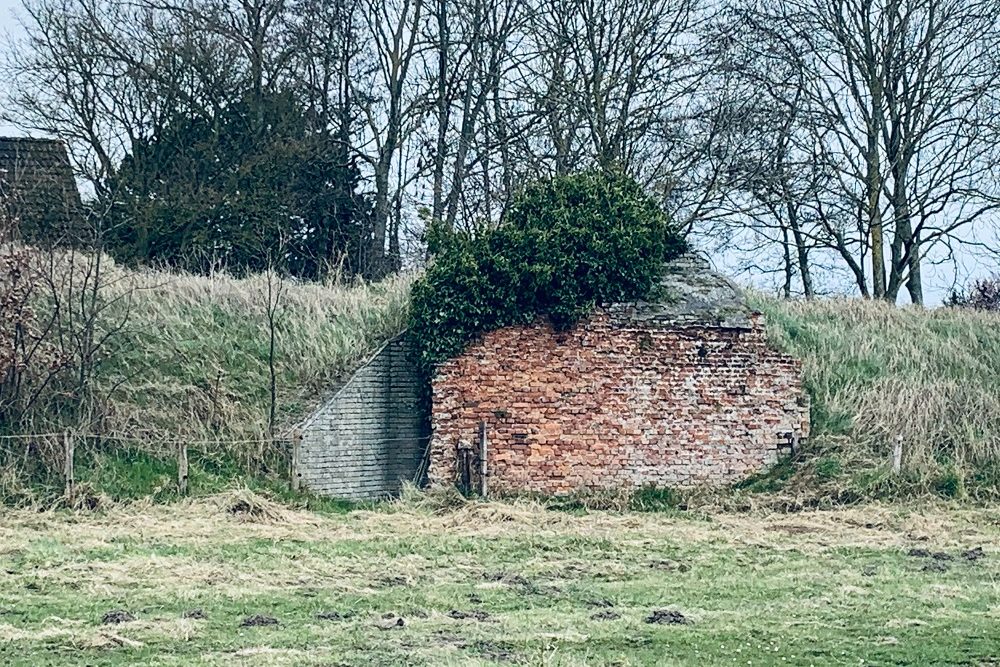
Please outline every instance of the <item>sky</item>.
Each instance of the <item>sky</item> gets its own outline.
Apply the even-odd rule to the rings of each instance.
[[[956,264],[935,265],[927,262],[923,270],[925,298],[928,306],[938,305],[947,297],[954,284],[964,285],[971,279],[982,278],[994,273],[1000,273],[1000,266],[995,259],[985,259],[968,249],[957,249],[956,254]],[[764,276],[742,273],[737,270],[737,259],[723,253],[712,256],[717,268],[733,277],[740,283],[770,290],[776,287],[773,276]],[[23,29],[16,18],[21,5],[21,0],[0,0],[0,38],[5,46],[10,39],[17,40],[23,36]],[[10,136],[23,135],[23,131],[0,122],[0,136]],[[996,243],[996,237],[988,239],[979,239],[984,242]],[[900,301],[905,301],[906,297],[902,296]]]
[[[20,7],[20,2],[16,0],[0,0],[0,40],[5,46],[10,39],[16,39],[23,34],[23,30],[15,18],[15,10]],[[23,134],[15,128],[5,124],[0,119],[0,136],[7,136]]]

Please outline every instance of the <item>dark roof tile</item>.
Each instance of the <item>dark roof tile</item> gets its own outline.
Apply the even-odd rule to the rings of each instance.
[[[12,137],[0,137],[0,213],[17,220],[23,236],[27,237],[55,230],[68,230],[80,221],[82,208],[80,197],[64,143],[59,140]]]

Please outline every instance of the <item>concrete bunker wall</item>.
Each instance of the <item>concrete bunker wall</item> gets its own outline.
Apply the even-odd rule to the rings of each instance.
[[[419,408],[419,377],[411,358],[406,336],[401,336],[389,342],[364,365],[321,407],[299,427],[301,435],[298,473],[302,488],[315,493],[355,500],[375,499],[397,494],[404,482],[415,478],[426,448],[426,418]]]

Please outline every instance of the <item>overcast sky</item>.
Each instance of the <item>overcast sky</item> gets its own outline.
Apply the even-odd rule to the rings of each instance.
[[[946,297],[956,278],[956,271],[950,262],[941,266],[935,266],[929,263],[924,267],[924,284],[925,297],[928,305],[937,305]],[[1000,267],[992,260],[985,260],[968,250],[961,250],[957,259],[957,283],[964,284],[971,278],[982,277],[1000,271]],[[17,40],[23,36],[23,31],[16,17],[20,10],[21,0],[0,0],[0,37],[5,45],[11,40]],[[754,284],[762,288],[769,289],[774,287],[774,278],[755,275],[736,275],[736,267],[724,254],[713,257],[718,267],[744,284]],[[6,125],[0,120],[0,136],[8,136],[25,133]],[[979,239],[988,243],[997,243],[997,238]]]
[[[20,7],[20,2],[13,0],[0,0],[0,41],[5,45],[12,39],[16,39],[21,36],[22,32],[21,27],[15,19],[15,8]],[[12,134],[22,134],[15,129],[6,125],[0,119],[0,136],[9,136]]]

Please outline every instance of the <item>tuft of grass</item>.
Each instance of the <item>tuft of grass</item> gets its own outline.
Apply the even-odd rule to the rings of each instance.
[[[814,459],[812,481],[847,484],[866,495],[891,493],[931,493],[948,496],[1000,497],[1000,367],[1000,314],[958,309],[897,308],[885,302],[854,299],[786,301],[753,294],[752,304],[765,314],[769,336],[776,345],[803,361],[805,385],[812,399],[812,441],[809,452]],[[890,474],[893,446],[898,437],[903,443],[903,473],[897,477]]]

